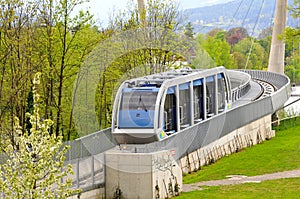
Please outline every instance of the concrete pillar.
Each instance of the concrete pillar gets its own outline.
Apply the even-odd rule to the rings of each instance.
[[[136,199],[140,198],[147,199],[164,198],[174,196],[178,190],[175,188],[182,188],[182,175],[181,168],[173,158],[175,151],[162,151],[154,153],[134,153],[114,149],[106,152],[105,155],[106,167],[105,180],[106,198],[109,199],[116,197],[118,195],[125,199]]]
[[[284,63],[285,47],[285,43],[283,40],[279,40],[278,37],[283,34],[286,26],[287,10],[287,0],[276,0],[276,9],[275,13],[274,26],[273,30],[271,47],[269,61],[268,71],[277,73],[282,74],[284,74]]]

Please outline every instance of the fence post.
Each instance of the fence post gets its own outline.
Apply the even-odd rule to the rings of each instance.
[[[94,187],[94,174],[95,176],[94,167],[94,157],[92,154],[91,159],[91,173],[92,177],[91,175],[92,179],[92,184]]]
[[[77,188],[79,188],[79,169],[80,171],[79,166],[80,160],[78,157],[76,164],[76,176]]]

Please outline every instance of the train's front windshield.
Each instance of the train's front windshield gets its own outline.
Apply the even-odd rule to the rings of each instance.
[[[132,90],[129,92],[123,92],[123,93],[120,106],[119,114],[118,127],[121,128],[153,128],[154,124],[154,119],[155,105],[158,92],[157,91],[149,90]]]
[[[156,99],[157,95],[157,92],[149,91],[136,91],[132,92],[124,92],[122,98],[121,106],[120,109],[123,110],[143,110],[147,112],[147,111],[152,110],[152,112],[155,108]]]

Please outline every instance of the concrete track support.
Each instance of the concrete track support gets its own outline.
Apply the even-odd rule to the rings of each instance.
[[[274,26],[273,30],[271,47],[270,54],[269,62],[268,71],[277,73],[282,74],[284,74],[284,65],[285,47],[285,43],[283,39],[279,39],[279,35],[283,35],[286,25],[287,11],[288,0],[276,0],[276,9],[275,13]]]
[[[107,199],[118,198],[138,199],[139,198],[148,199],[165,198],[169,198],[178,194],[182,185],[182,177],[181,168],[173,158],[173,151],[161,151],[153,153],[128,153],[128,149],[123,151],[117,150],[111,150],[105,153],[106,167],[106,184],[105,186]]]

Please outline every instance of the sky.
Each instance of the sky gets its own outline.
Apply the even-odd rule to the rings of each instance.
[[[125,9],[127,5],[128,1],[129,0],[90,0],[90,2],[85,4],[83,8],[86,8],[94,15],[96,20],[98,20],[97,23],[101,23],[100,24],[105,26],[109,18],[109,13],[115,10]],[[184,9],[200,7],[202,7],[206,5],[212,5],[218,3],[224,3],[233,0],[175,0],[178,1],[181,8]]]

